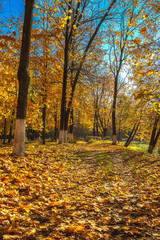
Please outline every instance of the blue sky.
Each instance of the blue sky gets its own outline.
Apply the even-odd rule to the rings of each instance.
[[[24,9],[25,11],[24,5],[25,7],[24,0],[0,0],[0,4],[2,5],[1,13],[0,14],[2,19],[11,18],[12,16],[17,17],[21,16],[20,15],[24,14]]]

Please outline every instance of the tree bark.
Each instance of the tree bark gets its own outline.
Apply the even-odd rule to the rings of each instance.
[[[98,104],[99,100],[98,95],[98,88],[97,90],[96,103],[95,109],[96,107],[95,111],[95,115],[96,125],[96,136],[99,136],[99,124],[98,111],[99,113]]]
[[[97,135],[96,134],[96,110],[93,111],[95,111],[94,114],[93,128],[93,136]]]
[[[58,129],[57,124],[57,112],[56,110],[54,117],[55,122],[54,135],[55,142],[57,142]]]
[[[121,125],[119,123],[118,136],[118,144],[120,142],[121,138],[121,126],[120,128]]]
[[[136,135],[140,122],[136,123],[135,123],[133,128],[124,146],[127,147],[128,147],[130,143],[131,143],[134,138],[135,134]]]
[[[104,127],[103,130],[103,137],[105,138],[107,135],[107,131],[108,129]]]
[[[100,127],[102,128],[103,136],[104,140],[107,135],[107,133],[109,125],[109,116],[107,122],[107,124],[105,120],[103,122],[100,116],[99,111],[98,113],[98,117],[100,125]]]
[[[62,98],[61,99],[61,111],[60,128],[59,139],[59,143],[63,143],[66,142],[66,134],[67,129],[66,124],[66,95],[67,87],[68,69],[68,64],[69,46],[69,17],[67,21],[66,23],[65,40],[64,58],[63,78]],[[69,2],[69,11],[71,8],[71,2]],[[69,12],[68,18],[70,14]],[[68,124],[68,119],[67,122]]]
[[[160,127],[157,132],[157,128],[159,122],[160,116],[157,112],[155,119],[153,128],[150,141],[149,145],[148,152],[149,153],[151,154],[153,151],[158,140],[160,133]]]
[[[95,117],[94,117],[93,130],[93,136],[95,136],[95,131],[96,133],[95,128]]]
[[[33,14],[34,0],[26,0],[25,7],[25,12],[23,28],[22,44],[21,49],[19,67],[18,71],[19,91],[18,98],[17,111],[15,129],[14,142],[13,151],[13,155],[20,156],[24,156],[25,154],[25,137],[26,119],[27,99],[29,83],[30,82],[29,69],[29,58],[30,48],[31,36],[32,24]]]
[[[6,130],[6,126],[7,122],[5,117],[4,121],[4,125],[3,138],[3,144],[7,143],[6,142],[7,135]]]
[[[12,116],[10,126],[10,130],[8,138],[8,143],[10,143],[12,138],[13,122],[14,119],[13,119],[15,112],[13,109]]]
[[[69,142],[72,143],[74,142],[73,132],[74,122],[73,109],[74,108],[72,108],[70,116],[70,123],[68,132],[69,134]]]
[[[43,125],[42,138],[42,144],[45,144],[45,139],[46,125],[46,105],[44,105],[42,111],[42,115]]]
[[[117,96],[118,80],[118,73],[116,79],[115,77],[114,92],[113,100],[112,115],[112,126],[113,136],[113,140],[112,144],[115,145],[116,145],[117,141],[116,128],[116,106]]]

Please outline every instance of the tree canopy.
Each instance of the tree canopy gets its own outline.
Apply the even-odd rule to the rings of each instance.
[[[112,137],[115,144],[117,139],[127,138],[131,132],[135,123],[141,121],[135,138],[149,142],[154,124],[154,120],[160,113],[159,84],[159,6],[158,1],[134,0],[127,1],[123,0],[102,1],[80,0],[61,1],[43,0],[37,0],[34,7],[29,69],[30,73],[30,84],[28,90],[26,125],[27,129],[27,137],[34,139],[40,137],[45,145],[45,138],[49,136],[57,140],[59,132],[59,142],[67,142],[67,131],[79,138],[83,138],[88,135],[94,135],[106,137]],[[1,134],[3,138],[14,134],[14,127],[19,87],[17,75],[22,37],[23,15],[18,18],[12,18],[3,24],[7,30],[0,32],[0,55],[1,59],[0,68],[0,105],[1,113],[0,118]],[[155,131],[158,133],[159,125],[159,120]],[[74,142],[73,135],[70,140]],[[70,125],[74,125],[71,130]]]

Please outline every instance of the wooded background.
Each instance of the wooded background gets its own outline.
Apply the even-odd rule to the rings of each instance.
[[[135,138],[149,143],[149,150],[150,154],[157,143],[160,131],[160,98],[159,77],[160,73],[159,56],[160,43],[159,34],[159,18],[160,6],[159,1],[135,0],[114,0],[110,1],[88,0],[39,0],[35,1],[26,1],[25,16],[13,17],[8,20],[0,19],[1,28],[0,35],[0,130],[3,143],[11,142],[15,131],[15,119],[26,120],[26,133],[23,137],[32,140],[40,137],[45,145],[45,139],[49,137],[53,140],[63,143],[68,141],[72,142],[76,139],[84,139],[89,135],[113,139],[113,143],[128,138],[125,147]],[[24,155],[24,148],[21,153],[14,153],[20,155]],[[32,34],[30,39],[31,28],[32,26]],[[33,12],[33,24],[32,21],[32,10]],[[19,109],[17,103],[19,101]]]

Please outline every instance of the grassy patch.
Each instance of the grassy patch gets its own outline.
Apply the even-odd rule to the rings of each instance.
[[[135,142],[131,143],[128,147],[130,149],[135,150],[133,151],[138,151],[147,152],[148,148],[148,144],[144,143]]]
[[[111,154],[107,151],[102,151],[104,152],[97,153],[95,156],[95,157],[97,161],[97,166],[104,169],[102,170],[104,171],[106,176],[112,176],[114,175],[113,168],[112,159]]]
[[[149,152],[148,151],[149,144],[148,143],[133,141],[135,142],[133,142],[125,149],[129,149],[134,151],[138,151],[138,152],[140,151],[145,153]],[[158,150],[158,146],[156,146],[152,154],[155,155],[156,155],[160,154],[160,150]],[[119,142],[119,143],[118,145],[122,147],[124,147],[124,142]]]
[[[88,141],[87,144],[98,145],[99,145],[100,148],[100,145],[107,144],[112,144],[112,141],[108,140],[100,140],[92,139]]]

